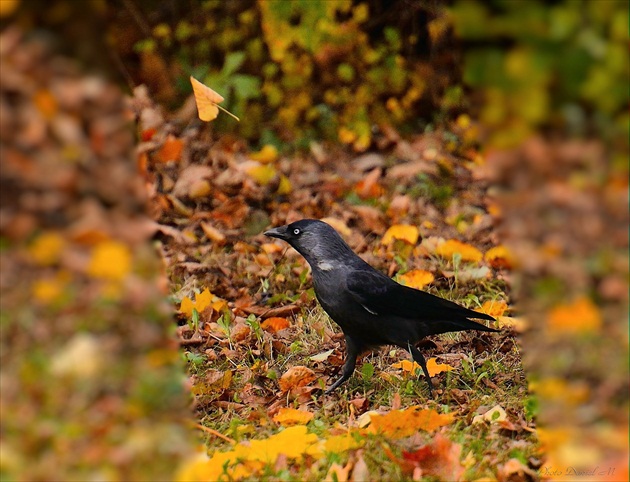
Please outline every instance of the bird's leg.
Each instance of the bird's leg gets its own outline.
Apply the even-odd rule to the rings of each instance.
[[[346,344],[346,360],[342,369],[342,374],[325,392],[326,395],[332,392],[339,386],[349,378],[350,378],[354,371],[357,357],[359,354],[359,348],[352,338],[345,336]]]
[[[408,345],[408,349],[414,361],[418,363],[421,367],[425,375],[428,384],[429,390],[429,396],[433,399],[433,386],[431,378],[428,371],[425,359],[420,350],[415,346],[409,343]]]

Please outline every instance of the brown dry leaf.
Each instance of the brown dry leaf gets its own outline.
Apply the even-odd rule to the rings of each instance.
[[[175,162],[179,162],[183,149],[184,145],[184,141],[173,136],[174,135],[169,135],[162,146],[157,153],[155,157],[156,161],[162,163]]]
[[[219,109],[231,116],[239,122],[239,118],[222,107],[217,104],[223,102],[224,98],[219,94],[196,79],[191,76],[190,79],[200,119],[207,122],[215,119],[218,115]]]
[[[261,328],[266,331],[270,333],[274,333],[287,328],[290,326],[290,322],[286,318],[280,317],[269,317],[265,321],[261,323]]]
[[[402,281],[406,286],[417,289],[421,289],[427,285],[434,281],[434,277],[432,273],[428,271],[422,270],[412,270],[399,276],[398,279]]]
[[[602,316],[597,306],[586,296],[582,296],[571,303],[558,306],[550,310],[546,318],[547,329],[550,334],[576,334],[594,332],[598,332],[602,324]]]
[[[429,409],[421,409],[418,405],[404,410],[397,411],[392,411],[384,415],[375,414],[370,416],[371,423],[368,428],[369,432],[376,433],[380,432],[392,438],[398,439],[410,436],[417,432],[418,430],[433,431],[442,426],[450,424],[454,419],[454,414],[450,413],[446,414],[440,414],[433,410]]]
[[[469,244],[457,240],[451,239],[437,246],[435,250],[435,254],[449,260],[452,259],[455,254],[460,254],[462,261],[467,261],[476,262],[480,261],[483,257],[482,253],[475,247]]]
[[[413,225],[404,225],[400,224],[391,226],[385,233],[380,244],[389,245],[395,240],[401,240],[409,244],[414,245],[416,244],[419,238],[419,231],[417,227]]]
[[[300,425],[304,425],[314,418],[314,414],[311,412],[290,408],[281,408],[278,412],[272,419],[277,423],[284,426],[289,426],[298,424]]]
[[[440,480],[457,481],[461,479],[465,469],[460,461],[462,445],[452,442],[442,434],[438,433],[432,442],[424,446],[413,452],[403,451],[403,459],[408,462],[421,469],[423,475],[430,475],[436,477]]]
[[[213,241],[218,244],[223,244],[226,239],[225,235],[219,230],[206,222],[201,222],[200,224],[203,231],[209,240]]]
[[[357,183],[355,187],[356,192],[362,199],[375,198],[380,197],[385,191],[378,181],[381,177],[382,171],[379,167],[369,172],[365,178]]]
[[[512,458],[503,465],[499,466],[497,471],[498,481],[526,481],[530,480],[532,481],[539,480],[540,476],[536,472],[525,465],[516,458]]]
[[[312,370],[304,366],[294,366],[282,375],[279,381],[280,388],[284,393],[294,388],[303,387],[315,380],[316,376]]]

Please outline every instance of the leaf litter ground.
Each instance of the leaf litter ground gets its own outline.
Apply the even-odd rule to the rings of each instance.
[[[511,259],[500,238],[501,212],[478,168],[484,162],[466,138],[473,127],[468,119],[453,124],[448,131],[422,134],[406,141],[387,128],[379,135],[378,152],[356,155],[312,142],[310,152],[280,155],[272,145],[251,153],[240,140],[229,136],[217,138],[191,117],[169,122],[141,87],[129,102],[139,121],[138,164],[151,195],[150,206],[169,278],[172,301],[179,310],[178,336],[189,366],[189,381],[193,402],[210,456],[193,459],[183,470],[182,478],[282,476],[317,479],[327,476],[353,480],[404,477],[535,479],[541,456],[534,433],[535,410],[522,369],[516,333],[518,320],[509,316]],[[405,351],[390,346],[364,356],[353,378],[336,393],[323,395],[343,364],[343,335],[315,302],[307,264],[292,250],[261,235],[264,229],[308,217],[326,219],[343,235],[353,249],[373,266],[406,282],[419,278],[419,287],[468,306],[500,316],[501,334],[473,333],[448,334],[423,341],[422,350],[443,369],[436,370],[437,397],[429,400],[425,380],[418,379]],[[344,444],[330,441],[344,435]]]

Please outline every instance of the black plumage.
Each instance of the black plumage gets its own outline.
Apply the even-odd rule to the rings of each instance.
[[[285,240],[304,257],[310,265],[316,297],[325,311],[341,328],[345,336],[347,354],[341,377],[325,393],[330,393],[350,377],[353,373],[358,355],[369,348],[384,345],[395,345],[409,351],[415,361],[422,367],[428,382],[430,395],[433,387],[424,357],[416,345],[423,338],[429,335],[468,330],[498,331],[468,319],[473,318],[495,321],[491,316],[470,310],[448,300],[400,284],[373,268],[354,253],[341,237],[330,225],[318,220],[304,219],[291,224],[266,231],[265,235]]]

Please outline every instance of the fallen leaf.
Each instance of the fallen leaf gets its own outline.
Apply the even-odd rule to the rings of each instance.
[[[326,217],[321,219],[321,221],[326,223],[333,227],[337,231],[344,237],[349,237],[352,233],[349,227],[342,221],[338,219],[330,217]]]
[[[427,369],[431,377],[432,377],[440,373],[454,370],[454,367],[447,364],[441,364],[437,363],[435,358],[430,358],[427,362]],[[392,368],[398,369],[402,369],[405,373],[418,373],[423,374],[422,369],[415,361],[403,360],[392,364]]]
[[[314,414],[311,412],[289,408],[281,408],[278,412],[273,418],[274,421],[284,426],[289,426],[299,424],[304,425],[314,418]]]
[[[213,226],[206,222],[202,221],[200,224],[203,231],[206,236],[209,240],[213,241],[218,244],[223,244],[226,239],[225,235],[219,230]]]
[[[280,317],[270,317],[261,323],[261,328],[266,331],[270,333],[274,333],[287,328],[290,326],[290,322],[286,318]]]
[[[53,232],[46,232],[37,237],[30,245],[28,249],[28,252],[31,257],[38,265],[45,266],[53,265],[59,261],[62,251],[66,244],[65,240],[59,233]]]
[[[503,315],[507,309],[507,303],[502,300],[493,300],[484,302],[480,308],[476,311],[487,314],[494,317],[498,317]]]
[[[249,158],[253,160],[257,161],[263,164],[267,164],[272,163],[276,161],[278,157],[278,149],[273,145],[267,144],[262,147],[260,151],[249,154]]]
[[[412,452],[403,451],[403,459],[421,469],[423,475],[433,476],[440,480],[456,481],[461,480],[465,469],[460,460],[462,447],[460,444],[452,442],[442,434],[438,433],[432,442]]]
[[[87,270],[88,274],[94,277],[116,281],[121,280],[130,273],[132,262],[132,257],[129,248],[123,243],[116,241],[103,241],[95,246],[92,252],[89,264]]]
[[[400,224],[391,226],[385,233],[382,239],[381,244],[386,245],[390,245],[395,239],[401,240],[409,244],[414,245],[416,244],[419,238],[419,231],[417,227],[413,225],[402,225]]]
[[[417,432],[418,430],[433,431],[442,426],[450,424],[454,419],[454,414],[450,413],[446,414],[440,414],[433,410],[429,409],[420,409],[418,405],[404,410],[398,410],[392,411],[384,415],[379,414],[370,416],[370,423],[368,430],[372,433],[382,433],[387,436],[398,439],[410,436]]]
[[[163,163],[167,163],[172,161],[177,162],[180,160],[184,145],[184,141],[173,136],[174,135],[169,135],[166,139],[164,143],[158,151],[155,158],[158,162]]]
[[[406,286],[417,289],[421,289],[427,285],[434,281],[434,277],[432,273],[428,271],[422,270],[412,270],[399,276],[398,279],[402,281]]]
[[[334,349],[331,349],[312,356],[308,358],[311,360],[317,362],[322,362],[327,360],[330,355],[334,352]]]
[[[303,366],[293,366],[282,375],[279,381],[280,388],[284,393],[292,389],[305,386],[312,382],[316,377],[315,373],[307,367]]]
[[[475,416],[472,423],[475,424],[486,422],[493,423],[499,423],[504,421],[507,419],[507,415],[505,411],[501,406],[497,404],[489,410],[484,413],[485,414]]]
[[[588,298],[583,296],[570,303],[557,306],[549,311],[546,320],[547,328],[549,333],[554,335],[561,334],[576,334],[594,332],[598,332],[602,324],[602,317],[598,307]]]
[[[197,310],[198,313],[201,313],[211,306],[215,311],[219,311],[228,305],[226,301],[214,295],[206,288],[200,293],[195,295],[195,299],[194,303],[189,297],[185,297],[181,300],[179,311],[184,314],[189,318],[192,317],[192,312],[193,308]]]
[[[451,239],[437,246],[435,250],[435,254],[449,260],[452,259],[455,254],[460,254],[462,261],[467,261],[476,262],[480,261],[483,257],[482,253],[475,247],[469,244],[457,240]]]
[[[225,100],[222,96],[190,75],[190,81],[193,88],[193,92],[197,106],[200,119],[207,122],[215,119],[218,115],[219,109],[239,121],[239,118],[222,107],[217,104]]]
[[[513,268],[515,264],[515,260],[513,255],[508,249],[508,248],[502,245],[500,245],[490,249],[485,253],[484,258],[493,268],[498,269],[504,268],[509,269]]]

